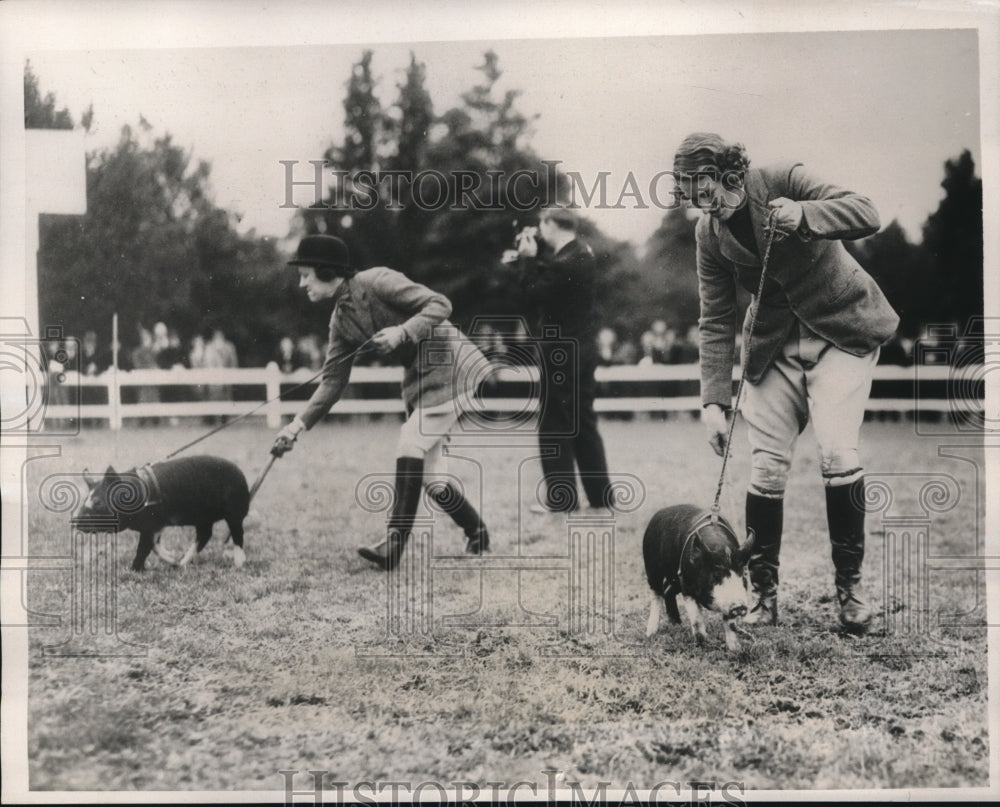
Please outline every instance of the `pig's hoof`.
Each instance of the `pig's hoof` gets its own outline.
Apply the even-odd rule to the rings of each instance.
[[[234,547],[232,554],[232,558],[235,568],[239,569],[243,567],[246,561],[245,551],[240,547]]]

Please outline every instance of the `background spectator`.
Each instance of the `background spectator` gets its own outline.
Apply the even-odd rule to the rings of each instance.
[[[50,340],[47,344],[46,354],[48,375],[46,395],[47,405],[57,406],[74,403],[71,391],[72,386],[65,374],[78,369],[75,340],[69,339],[64,343],[59,340]],[[47,422],[55,428],[62,428],[68,425],[68,421],[62,418],[49,418]]]
[[[285,336],[280,340],[274,360],[278,365],[282,373],[291,373],[298,369],[306,364],[304,359],[297,347],[294,341],[291,337]]]
[[[180,338],[176,330],[172,328],[168,328],[161,322],[154,326],[154,350],[157,367],[166,370],[185,369],[187,362],[187,357],[183,349]],[[161,401],[168,403],[173,403],[185,400],[189,394],[188,388],[180,385],[165,385],[160,390]],[[176,425],[179,421],[176,416],[171,416],[169,421],[171,425]]]
[[[200,334],[196,334],[191,341],[188,357],[188,366],[193,369],[205,368],[205,351],[206,343],[204,337]]]
[[[159,321],[154,324],[152,334],[153,338],[152,347],[154,358],[158,367],[164,368],[159,360],[159,356],[169,348],[169,342],[168,329],[165,323]]]
[[[90,330],[84,334],[80,348],[80,355],[79,364],[81,375],[87,377],[97,377],[107,370],[111,363],[111,358],[109,352],[99,350],[97,335],[94,331]],[[105,394],[100,388],[81,385],[80,390],[80,404],[85,405],[100,404],[107,401]],[[97,425],[101,422],[91,418],[87,418],[82,421],[82,425],[90,427]]]
[[[616,363],[617,336],[614,330],[609,327],[603,327],[598,331],[596,339],[598,353],[597,362],[598,366],[610,366]]]
[[[641,355],[637,363],[640,366],[647,366],[658,363],[662,363],[658,357],[658,352],[656,349],[656,337],[652,330],[648,330],[643,333],[640,339],[640,345]]]
[[[188,359],[183,349],[181,339],[175,329],[171,328],[167,331],[166,339],[157,347],[154,340],[154,348],[156,355],[156,365],[162,369],[185,368],[188,364]]]
[[[598,354],[598,366],[628,365],[635,364],[637,359],[637,351],[635,346],[631,341],[620,341],[614,328],[606,326],[599,331],[597,336]]]
[[[93,377],[100,375],[111,365],[111,357],[108,351],[99,349],[97,334],[89,329],[84,335],[81,347],[80,366],[82,375]]]
[[[212,338],[206,343],[204,353],[204,363],[206,368],[219,369],[234,368],[238,366],[238,362],[236,350],[232,343],[226,338],[224,332],[218,328],[214,328]],[[214,401],[232,400],[232,390],[230,385],[222,384],[208,384],[206,390],[207,400]],[[223,416],[224,423],[229,417]]]
[[[654,361],[657,363],[670,363],[670,352],[676,338],[676,333],[673,329],[668,327],[665,321],[661,319],[656,319],[651,326],[651,330],[653,334],[653,349]]]
[[[897,333],[892,339],[882,345],[879,360],[879,364],[886,364],[907,367],[913,365],[913,340],[902,337]]]
[[[324,354],[319,339],[313,334],[309,334],[301,337],[298,341],[298,348],[305,364],[310,370],[318,370],[322,364]]]
[[[153,369],[157,368],[153,335],[150,331],[139,325],[139,343],[131,352],[130,356],[132,368],[136,370]],[[154,386],[138,386],[136,392],[138,403],[156,403],[160,401],[159,389]],[[140,425],[154,425],[158,423],[158,417],[145,417],[138,420]]]
[[[686,364],[697,363],[699,358],[699,330],[697,325],[692,325],[687,331],[684,337],[678,339],[673,346],[671,356],[673,363]]]

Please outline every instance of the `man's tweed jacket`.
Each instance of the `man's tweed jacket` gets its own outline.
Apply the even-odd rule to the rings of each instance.
[[[347,357],[380,330],[392,326],[401,326],[406,333],[406,340],[393,354],[404,366],[402,395],[408,414],[418,407],[431,407],[457,398],[460,403],[472,399],[477,378],[481,378],[486,360],[477,347],[446,319],[453,309],[447,298],[389,268],[377,267],[360,272],[344,282],[334,296],[336,304],[330,320],[329,343],[320,384],[300,417],[308,429],[323,417],[339,399],[349,379],[353,359]]]
[[[860,356],[871,352],[894,334],[899,319],[876,283],[850,255],[840,241],[865,237],[879,230],[879,216],[868,198],[809,177],[799,163],[747,171],[744,182],[758,255],[764,256],[770,201],[782,197],[801,202],[804,222],[799,232],[772,244],[764,291],[761,296],[751,345],[747,339],[751,309],[744,320],[743,353],[749,383],[759,383],[798,321],[845,352]],[[725,224],[705,215],[696,226],[697,260],[701,314],[699,322],[702,401],[730,408],[737,319],[737,282],[756,295],[760,277],[760,259],[741,246]]]

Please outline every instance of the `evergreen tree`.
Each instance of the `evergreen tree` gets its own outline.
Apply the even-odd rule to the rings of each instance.
[[[304,216],[306,232],[324,232],[341,237],[348,245],[353,262],[360,268],[396,264],[398,256],[395,240],[387,236],[393,229],[392,215],[370,182],[358,179],[361,171],[373,175],[379,171],[387,146],[387,120],[376,92],[378,80],[372,73],[372,51],[366,50],[359,61],[353,65],[343,106],[345,111],[343,140],[327,149],[325,158],[336,173],[336,178],[321,208],[315,212],[307,211]]]
[[[352,73],[347,85],[347,94],[343,104],[345,112],[345,133],[342,145],[327,154],[340,167],[350,171],[377,168],[378,145],[383,129],[383,119],[381,105],[375,93],[377,82],[372,73],[371,64],[373,54],[371,50],[365,50],[361,60],[352,67]]]
[[[848,241],[844,244],[869,274],[876,280],[892,306],[900,316],[899,331],[911,337],[918,335],[928,308],[927,293],[930,283],[932,271],[926,250],[922,246],[911,243],[897,220],[893,221],[877,234],[860,241]]]
[[[135,344],[137,327],[164,321],[187,338],[213,324],[223,328],[240,350],[242,360],[253,361],[269,354],[275,334],[271,317],[282,307],[272,304],[276,287],[285,281],[272,243],[235,233],[229,213],[213,205],[209,192],[210,166],[175,144],[169,134],[155,136],[150,125],[142,117],[137,131],[125,125],[116,147],[87,155],[87,213],[79,217],[42,216],[39,258],[40,307],[43,321],[63,323],[71,334],[94,329],[106,345],[113,313],[119,313],[121,340],[126,347]]]
[[[697,218],[689,216],[686,209],[679,207],[670,209],[665,214],[660,225],[647,242],[645,254],[627,286],[619,292],[623,297],[622,305],[633,312],[631,327],[624,330],[632,339],[638,339],[654,319],[663,319],[680,334],[697,322],[699,311],[695,234]]]
[[[923,313],[926,322],[955,322],[963,329],[970,318],[983,315],[983,211],[982,180],[975,175],[975,166],[970,152],[965,149],[958,158],[946,161],[944,166],[945,176],[941,184],[945,194],[936,211],[929,216],[923,228],[923,246],[929,255],[933,274],[931,282],[925,290],[927,306]]]
[[[520,310],[519,293],[506,270],[499,266],[499,256],[510,246],[516,228],[537,221],[537,207],[547,199],[557,198],[557,188],[550,188],[549,171],[523,142],[528,136],[529,119],[514,108],[519,92],[510,90],[500,95],[496,86],[502,74],[496,53],[487,50],[483,63],[476,68],[481,76],[480,82],[463,94],[461,104],[445,112],[439,119],[444,134],[428,146],[427,164],[448,179],[448,205],[431,219],[414,267],[415,273],[452,298],[458,322],[465,324],[479,314],[510,314]],[[531,178],[514,187],[508,184],[519,170]]]
[[[398,98],[386,119],[386,133],[396,142],[395,152],[388,157],[386,164],[388,170],[402,172],[409,177],[415,176],[426,166],[430,129],[434,122],[433,104],[425,86],[426,68],[411,51],[410,63],[406,71],[404,83],[398,86]],[[398,268],[411,276],[415,272],[414,262],[433,215],[432,211],[423,210],[416,202],[412,186],[408,180],[381,186],[385,203],[390,204],[396,209],[395,226]]]
[[[389,115],[385,122],[386,133],[396,142],[395,152],[385,161],[389,170],[415,171],[424,165],[430,129],[434,121],[432,100],[425,86],[426,78],[426,64],[417,61],[415,55],[411,52],[410,63],[406,70],[404,83],[397,86],[399,96],[392,108],[395,114]]]
[[[513,236],[518,228],[537,222],[538,207],[546,201],[557,201],[567,182],[527,147],[532,119],[517,108],[518,90],[500,91],[502,73],[496,53],[488,50],[478,68],[480,80],[461,96],[460,103],[436,117],[426,85],[426,67],[412,54],[394,103],[386,109],[378,98],[371,51],[363,52],[346,85],[344,133],[342,141],[329,149],[326,156],[335,170],[357,179],[360,172],[403,171],[406,177],[391,184],[384,179],[378,186],[376,205],[363,210],[332,187],[322,209],[302,211],[305,232],[324,231],[344,238],[359,269],[384,263],[447,295],[453,303],[455,323],[467,327],[477,315],[516,314],[524,308],[510,270],[500,266],[500,255],[513,245]],[[627,245],[609,240],[587,221],[580,233],[595,248],[603,290],[601,305],[618,299],[619,265],[634,269],[635,256]],[[520,171],[522,176],[515,188],[508,184]]]
[[[66,130],[75,128],[69,109],[65,108],[57,110],[55,95],[50,92],[43,96],[39,86],[39,82],[33,71],[30,60],[25,63],[24,76],[24,125],[26,129],[61,129]],[[86,118],[85,127],[89,125],[89,117]]]

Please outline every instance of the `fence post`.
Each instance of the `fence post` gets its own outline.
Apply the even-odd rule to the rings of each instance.
[[[109,426],[112,431],[119,431],[122,426],[122,419],[120,410],[121,402],[120,388],[117,367],[113,367],[107,379],[107,388],[109,408]]]
[[[266,383],[266,400],[270,402],[265,407],[267,427],[272,429],[281,427],[280,392],[280,386],[281,374],[277,363],[273,361],[267,364],[266,369],[267,374]]]

